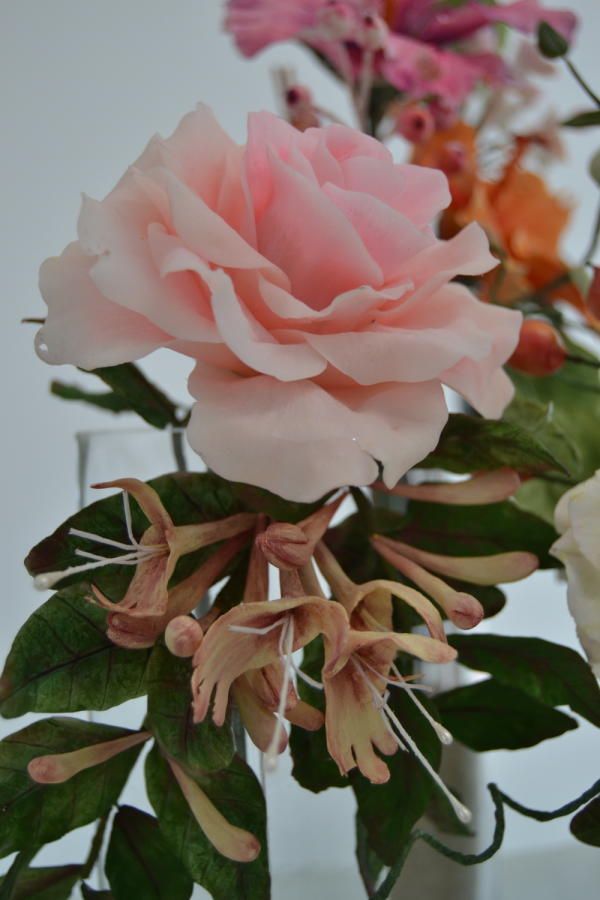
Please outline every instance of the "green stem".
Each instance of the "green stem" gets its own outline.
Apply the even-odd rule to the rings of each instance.
[[[591,260],[595,253],[597,248],[600,235],[600,206],[599,206],[591,239],[583,259],[583,265],[592,265]]]
[[[594,102],[596,106],[600,108],[600,99],[589,86],[583,78],[573,63],[569,59],[565,59],[565,63],[573,76],[578,83],[591,100]]]
[[[41,848],[37,847],[35,848],[21,851],[14,860],[9,870],[3,879],[0,889],[0,900],[10,900],[14,897],[20,875],[23,871],[27,869],[32,860]]]
[[[571,363],[588,366],[593,368],[600,369],[600,361],[596,360],[589,359],[579,356],[570,354],[566,356],[566,360]]]
[[[495,826],[492,840],[487,848],[477,854],[465,854],[449,847],[427,832],[417,829],[412,832],[402,850],[399,859],[391,869],[378,890],[372,895],[371,900],[386,900],[401,874],[411,849],[417,840],[422,840],[439,853],[464,866],[477,865],[490,859],[502,846],[505,830],[505,805],[524,816],[540,822],[549,821],[572,814],[591,800],[600,795],[600,779],[579,797],[552,811],[540,811],[522,805],[505,794],[494,784],[487,785],[495,808]]]
[[[184,434],[181,430],[177,429],[178,430],[172,430],[171,435],[172,446],[177,472],[186,472],[187,470],[184,447],[185,447]]]

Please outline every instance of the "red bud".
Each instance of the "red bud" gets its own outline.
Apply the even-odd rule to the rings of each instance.
[[[546,376],[554,373],[562,367],[567,357],[567,353],[556,330],[549,323],[534,319],[530,319],[523,322],[518,346],[509,361],[509,365],[521,372],[536,376]]]

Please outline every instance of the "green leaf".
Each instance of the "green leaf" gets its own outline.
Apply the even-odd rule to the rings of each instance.
[[[394,756],[384,758],[391,772],[391,779],[384,785],[373,785],[355,770],[349,775],[357,801],[359,816],[368,834],[368,845],[386,865],[391,866],[395,862],[415,823],[425,812],[435,789],[434,782],[413,754],[399,750]],[[397,716],[435,769],[439,767],[441,756],[440,743],[428,722],[404,692],[397,691],[390,697],[390,702]],[[419,698],[426,704],[426,698]]]
[[[303,788],[318,793],[331,787],[342,788],[350,786],[349,779],[341,775],[337,765],[328,753],[326,742],[326,735],[324,726],[314,733],[296,726],[292,726],[290,733],[290,747],[293,763],[292,775]],[[320,682],[324,656],[323,640],[319,637],[306,646],[303,651],[302,669],[308,676]],[[319,709],[324,710],[324,699],[323,692],[313,688],[304,681],[298,680],[298,688],[300,696],[306,702]]]
[[[166,842],[154,817],[130,806],[120,808],[114,820],[106,857],[105,869],[115,900],[128,900],[138,897],[148,900],[189,900],[193,889],[193,883]]]
[[[83,900],[114,900],[114,896],[110,891],[96,890],[86,884],[82,884],[81,889]]]
[[[237,756],[228,768],[196,778],[197,783],[215,805],[232,824],[247,830],[259,838],[263,850],[254,862],[246,864],[236,863],[220,855],[210,843],[198,825],[167,763],[156,746],[146,758],[146,781],[149,798],[157,816],[160,828],[172,850],[185,866],[194,881],[206,888],[215,900],[270,900],[270,881],[268,867],[265,805],[262,790],[252,770]]]
[[[130,412],[131,409],[127,401],[113,392],[104,392],[100,393],[87,391],[76,386],[67,384],[58,380],[53,380],[50,385],[50,390],[53,395],[61,399],[68,401],[78,401],[114,413]]]
[[[600,110],[591,110],[576,115],[566,120],[562,123],[563,127],[580,128],[585,128],[600,125]]]
[[[568,432],[556,421],[554,409],[552,404],[526,398],[517,393],[504,414],[504,420],[513,425],[517,426],[527,432],[559,462],[566,471],[576,472],[581,463],[581,459],[577,447],[570,437]]]
[[[82,584],[56,593],[28,619],[16,636],[0,679],[0,712],[8,719],[29,712],[72,712],[89,709],[104,710],[144,694],[146,690],[145,679],[150,650],[128,650],[116,647],[105,635],[106,612],[88,602],[89,589]]]
[[[477,418],[463,414],[451,414],[436,449],[418,466],[438,468],[457,473],[467,473],[483,470],[491,470],[503,467],[510,467],[522,473],[537,474],[549,471],[565,471],[564,466],[548,450],[523,428],[506,421],[495,421]]]
[[[95,502],[72,516],[51,535],[34,547],[25,561],[28,570],[33,576],[43,572],[58,571],[82,563],[75,551],[78,546],[90,550],[90,543],[69,535],[72,528],[98,534],[110,539],[128,543],[128,537],[123,511],[122,495],[118,493]],[[235,498],[228,482],[212,473],[179,473],[161,476],[148,482],[157,492],[176,525],[185,525],[211,521],[242,511],[241,503]],[[121,600],[133,575],[133,566],[111,565],[94,571],[93,581],[111,600]],[[213,551],[212,547],[184,556],[180,561],[173,579],[173,584],[190,574]],[[150,524],[134,501],[132,505],[132,518],[134,534],[138,540]],[[80,573],[62,581],[61,586],[89,580],[89,573]]]
[[[162,391],[149,381],[138,366],[133,363],[126,363],[120,365],[95,369],[90,374],[95,375],[111,389],[111,399],[104,408],[110,409],[114,412],[130,411],[136,413],[149,424],[160,429],[181,424],[182,420],[177,405],[166,396]],[[79,389],[75,386],[61,386],[63,399],[78,400],[98,406],[98,396]],[[68,392],[72,396],[65,396]]]
[[[544,740],[555,737],[577,727],[577,722],[570,717],[530,697],[521,691],[490,679],[436,695],[435,701],[443,723],[457,739],[472,749],[480,752],[498,749],[517,749],[533,746]]]
[[[386,866],[377,855],[370,847],[368,841],[368,832],[358,813],[355,816],[356,840],[356,856],[362,880],[369,897],[374,893],[376,885],[383,870]]]
[[[27,765],[33,759],[42,755],[68,752],[131,734],[128,730],[70,718],[54,717],[37,722],[5,738],[0,745],[0,856],[51,842],[72,830],[96,820],[108,812],[119,796],[140,751],[140,747],[134,747],[106,762],[82,772],[62,784],[43,785],[33,782],[27,771]]]
[[[20,876],[11,895],[11,900],[64,900],[69,900],[73,890],[82,875],[82,867],[78,865],[66,865],[68,866],[36,868],[25,869]],[[4,877],[0,881],[0,885],[4,883]]]
[[[313,503],[304,503],[289,501],[260,487],[236,482],[229,483],[233,494],[242,504],[244,508],[250,511],[264,514],[275,520],[295,523],[307,517],[320,508],[330,495],[327,495],[323,498]]]
[[[600,688],[586,661],[575,650],[538,638],[511,637],[486,634],[476,635],[453,635],[449,640],[459,653],[459,662],[475,670],[488,672],[500,683],[517,688],[536,700],[550,706],[567,706],[600,728]]]
[[[193,717],[191,687],[192,667],[190,660],[179,659],[171,654],[163,645],[157,645],[152,655],[148,675],[148,714],[151,730],[165,752],[176,759],[191,774],[201,776],[204,771],[225,768],[232,762],[234,749],[231,731],[228,724],[221,728],[216,727],[210,720],[194,725]]]
[[[538,47],[543,56],[552,59],[563,57],[567,54],[569,47],[568,41],[550,25],[546,22],[542,21],[539,25],[537,34],[538,42]]]
[[[596,847],[600,847],[600,797],[596,797],[574,816],[570,824],[571,833],[581,842]]]

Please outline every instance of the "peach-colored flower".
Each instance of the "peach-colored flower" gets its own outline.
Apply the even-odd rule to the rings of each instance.
[[[395,164],[389,151],[375,140],[340,125],[300,132],[268,112],[251,115],[247,147],[234,145],[204,106],[186,117],[169,140],[155,139],[102,203],[85,198],[79,221],[79,240],[41,267],[41,288],[49,313],[37,339],[38,352],[48,363],[71,363],[89,368],[131,361],[165,345],[197,360],[189,389],[197,399],[188,433],[191,444],[215,471],[227,478],[263,486],[287,498],[312,501],[338,485],[365,485],[375,480],[381,462],[385,483],[392,485],[435,446],[448,414],[442,384],[458,389],[483,415],[499,416],[513,393],[502,367],[517,343],[521,314],[479,302],[464,285],[449,283],[458,275],[479,275],[496,265],[483,232],[475,223],[448,242],[437,240],[430,225],[450,199],[445,175],[427,168]]]

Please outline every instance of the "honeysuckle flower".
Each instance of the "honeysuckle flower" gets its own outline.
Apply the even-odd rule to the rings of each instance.
[[[325,666],[323,678],[326,701],[326,729],[328,750],[343,775],[356,766],[374,784],[386,783],[390,776],[388,765],[375,753],[375,749],[389,756],[399,749],[409,748],[448,799],[461,822],[470,822],[471,815],[468,809],[454,797],[417,745],[387,701],[388,686],[403,688],[430,723],[443,743],[450,743],[452,738],[448,731],[432,717],[415,695],[417,688],[403,679],[394,663],[397,652],[402,651],[432,663],[445,663],[454,659],[457,653],[444,642],[420,635],[358,631],[350,631],[345,647],[333,666]]]
[[[380,579],[362,584],[355,584],[345,573],[327,546],[322,542],[315,548],[315,559],[330,587],[336,600],[341,603],[348,615],[353,628],[367,631],[378,630],[393,631],[393,599],[397,599],[407,604],[421,617],[431,636],[440,641],[446,641],[442,619],[434,605],[421,593],[406,585],[397,582]]]
[[[567,596],[569,609],[575,621],[578,637],[596,676],[600,678],[600,469],[594,476],[569,490],[561,498],[555,510],[555,526],[561,536],[549,551],[565,564],[568,582]]]
[[[426,570],[458,580],[478,585],[492,585],[515,582],[525,578],[538,568],[539,562],[534,554],[522,551],[513,551],[483,556],[474,556],[452,557],[422,550],[411,545],[380,535],[375,535],[372,542],[378,552],[394,565],[396,554],[418,564]]]
[[[43,784],[52,784],[63,783],[83,771],[101,764],[129,749],[147,741],[152,735],[146,731],[141,731],[108,741],[97,743],[69,752],[39,756],[31,760],[28,765],[28,772],[33,781]]]
[[[238,678],[261,669],[273,687],[274,673],[270,666],[279,666],[280,682],[275,687],[277,699],[277,718],[267,750],[267,763],[271,765],[282,748],[282,719],[299,701],[293,687],[293,679],[298,670],[292,655],[322,633],[331,660],[335,659],[344,640],[348,625],[347,617],[341,605],[315,597],[302,597],[274,601],[241,604],[219,618],[208,630],[193,659],[192,691],[195,722],[203,721],[208,713],[212,699],[212,719],[218,727],[224,723],[231,689]],[[268,710],[268,701],[261,706]],[[242,693],[246,686],[242,682]]]
[[[279,569],[290,570],[299,569],[308,563],[314,552],[315,547],[325,533],[338,509],[347,496],[344,492],[336,501],[325,505],[309,516],[296,524],[281,522],[272,523],[257,536],[256,543],[268,561]]]
[[[61,572],[51,572],[36,576],[35,585],[41,589],[48,589],[67,577],[109,565],[135,565],[135,572],[124,597],[117,604],[108,600],[97,590],[96,597],[98,601],[112,611],[117,607],[131,617],[163,616],[168,608],[168,584],[180,557],[249,530],[254,526],[255,515],[243,513],[218,521],[176,527],[155,490],[147,484],[132,477],[93,485],[94,488],[102,489],[115,487],[123,490],[124,516],[129,540],[128,544],[78,529],[71,529],[69,534],[82,540],[122,551],[118,556],[102,556],[95,552],[77,549],[76,554],[91,561],[76,567],[70,567]],[[133,535],[129,502],[130,495],[136,500],[150,524],[139,541]]]
[[[186,616],[193,611],[214,583],[218,581],[227,566],[247,542],[247,534],[241,534],[226,541],[189,576],[173,588],[169,589],[166,610],[161,616],[152,612],[145,615],[130,614],[128,610],[123,611],[120,604],[111,602],[96,586],[92,586],[93,600],[100,605],[110,610],[107,625],[107,636],[117,645],[131,649],[139,649],[152,646],[174,618]]]
[[[450,199],[444,175],[422,167],[397,165],[382,143],[338,124],[302,132],[266,112],[250,116],[248,145],[241,149],[226,136],[205,106],[185,118],[169,141],[155,139],[104,202],[85,200],[79,223],[79,241],[41,268],[41,289],[49,308],[47,319],[37,338],[38,353],[50,363],[72,362],[87,369],[136,359],[164,345],[197,359],[189,390],[197,398],[188,431],[189,440],[211,469],[227,478],[264,487],[288,499],[313,501],[336,487],[372,483],[380,474],[390,486],[435,447],[448,414],[442,383],[457,389],[482,415],[500,416],[514,389],[501,367],[516,345],[521,318],[518,312],[479,302],[464,285],[449,283],[458,275],[478,275],[497,264],[477,224],[448,242],[438,241],[430,225]]]
[[[192,779],[174,759],[168,757],[167,761],[197,823],[207,838],[219,853],[227,858],[240,863],[248,863],[256,859],[261,850],[261,845],[259,840],[249,832],[233,825],[222,815],[196,781]]]
[[[488,472],[480,472],[463,481],[457,482],[425,482],[418,485],[401,483],[390,489],[386,489],[385,485],[375,484],[375,489],[382,489],[396,496],[418,501],[451,505],[485,505],[503,501],[514,495],[519,488],[521,482],[518,473],[511,469],[505,468]]]

